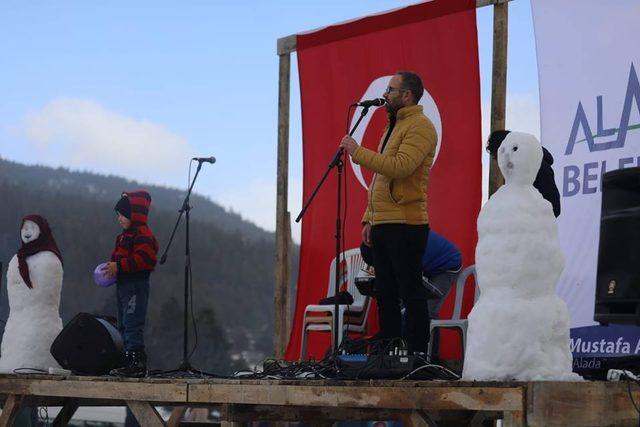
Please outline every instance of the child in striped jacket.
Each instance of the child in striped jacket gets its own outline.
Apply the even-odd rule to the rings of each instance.
[[[116,277],[118,312],[118,326],[123,337],[125,350],[125,360],[122,367],[111,371],[112,375],[132,377],[146,377],[146,356],[144,344],[144,329],[149,293],[150,275],[156,264],[158,248],[158,243],[147,223],[151,199],[147,191],[123,192],[115,207],[118,221],[124,231],[116,237],[116,244],[107,267],[110,275]]]

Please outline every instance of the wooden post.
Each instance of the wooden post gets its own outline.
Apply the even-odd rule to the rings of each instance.
[[[2,408],[2,412],[0,416],[0,427],[8,427],[12,426],[18,412],[21,406],[23,396],[19,396],[14,394],[9,394],[6,399],[4,404]]]
[[[506,103],[507,77],[507,56],[508,34],[508,3],[505,1],[494,4],[493,35],[493,54],[492,77],[491,116],[490,128],[491,132],[498,130],[505,129]],[[501,186],[505,183],[502,176],[495,159],[490,158],[489,185],[489,197]]]
[[[289,301],[290,261],[290,215],[288,211],[288,173],[290,88],[290,52],[295,50],[295,35],[278,40],[277,50],[279,57],[279,92],[278,115],[277,181],[276,228],[276,252],[274,302],[274,332],[273,343],[275,358],[282,358],[284,354],[288,336],[290,302]]]

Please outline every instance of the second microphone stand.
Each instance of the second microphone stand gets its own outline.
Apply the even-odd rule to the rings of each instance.
[[[181,364],[176,370],[168,371],[167,373],[185,374],[187,376],[194,376],[210,375],[194,368],[189,361],[188,346],[188,320],[189,292],[191,277],[190,238],[190,217],[189,213],[191,209],[189,202],[191,193],[203,163],[207,159],[197,159],[198,163],[197,169],[184,200],[167,246],[160,260],[160,264],[165,264],[168,252],[171,246],[178,227],[183,215],[185,216],[185,248],[184,281],[184,304],[183,327],[183,359]]]
[[[326,179],[330,171],[335,167],[337,170],[337,203],[336,218],[335,241],[335,262],[336,264],[334,282],[334,299],[333,332],[332,349],[334,353],[337,352],[339,346],[338,337],[339,321],[338,317],[339,311],[339,304],[338,300],[340,271],[340,246],[342,239],[341,206],[342,184],[342,171],[344,163],[342,158],[345,151],[341,146],[329,164],[324,174],[307,200],[299,214],[295,220],[296,223],[300,221]],[[363,108],[360,116],[349,133],[351,137],[362,120],[368,114],[369,106]]]

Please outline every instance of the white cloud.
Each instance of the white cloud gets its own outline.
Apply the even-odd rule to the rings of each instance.
[[[22,132],[34,153],[31,158],[35,162],[118,175],[153,183],[171,183],[177,176],[181,176],[184,163],[193,151],[185,138],[172,132],[159,124],[144,120],[137,120],[110,110],[96,102],[88,100],[68,98],[60,98],[53,100],[40,110],[30,112],[25,115],[22,125]]]
[[[216,201],[238,213],[244,218],[269,231],[275,231],[276,217],[276,183],[275,179],[256,179],[250,182],[246,182],[242,187],[227,188],[227,190],[216,197]],[[293,179],[289,178],[289,193],[288,208],[291,214],[291,224],[292,240],[300,244],[300,224],[296,224],[294,220],[301,208],[302,183],[300,179]]]

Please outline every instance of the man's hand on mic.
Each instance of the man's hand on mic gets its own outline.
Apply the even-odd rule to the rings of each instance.
[[[345,135],[340,143],[340,147],[344,148],[350,155],[353,155],[354,151],[358,148],[358,145],[356,141],[349,135]]]

